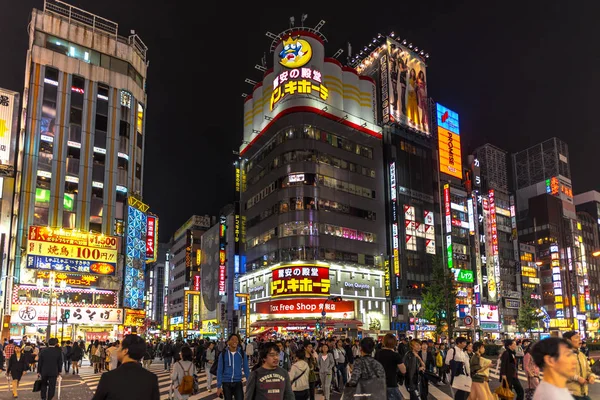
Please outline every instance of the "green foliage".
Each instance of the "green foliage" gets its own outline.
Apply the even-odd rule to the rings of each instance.
[[[423,317],[436,326],[435,332],[438,337],[446,327],[448,331],[448,337],[452,337],[453,330],[456,320],[456,289],[454,285],[454,275],[451,270],[445,267],[443,260],[440,256],[433,257],[433,268],[432,279],[428,286],[423,293],[422,310]]]
[[[531,291],[523,291],[523,297],[521,305],[518,312],[518,316],[517,325],[522,332],[532,331],[530,330],[539,326],[539,322],[543,320],[543,315],[533,304],[531,298]]]

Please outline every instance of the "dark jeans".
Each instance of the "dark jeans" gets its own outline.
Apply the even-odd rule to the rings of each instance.
[[[52,399],[55,395],[56,384],[57,380],[57,376],[41,376],[41,399],[45,399],[49,400]]]
[[[339,363],[337,364],[336,365],[336,374],[337,378],[338,386],[341,390],[342,386],[342,382],[345,386],[347,382],[346,363]],[[340,380],[340,376],[341,374],[341,378]]]
[[[388,387],[386,388],[387,396],[387,400],[403,400],[402,394],[401,393],[398,387]]]
[[[459,390],[455,390],[455,395],[454,399],[457,400],[467,400],[470,394],[469,392]]]
[[[420,389],[421,393],[421,397],[422,399],[426,399],[428,398],[429,390],[428,386],[429,384],[429,380],[423,375],[422,377],[421,375],[421,380],[420,384],[421,388]]]
[[[576,400],[591,400],[591,397],[589,396],[577,396],[573,395],[573,398]]]
[[[309,382],[309,392],[310,400],[315,400],[315,382]]]
[[[524,365],[523,360],[524,362],[524,357],[521,357],[517,356],[516,359],[516,364],[517,370],[519,369],[519,365],[521,365],[521,369],[524,370]]]
[[[302,391],[294,391],[295,400],[308,400],[309,398],[309,390],[306,390]]]
[[[524,390],[518,378],[511,378],[509,382],[511,385],[516,394],[516,400],[523,400],[524,398]]]
[[[243,386],[241,382],[226,382],[222,384],[224,399],[227,400],[233,400],[231,399],[240,400],[244,400]]]
[[[69,373],[69,371],[71,364],[71,360],[69,359],[65,359],[63,360],[64,364],[64,369],[66,373]]]
[[[164,359],[164,368],[165,370],[169,370],[171,366],[172,362],[172,357],[170,356],[165,356]]]

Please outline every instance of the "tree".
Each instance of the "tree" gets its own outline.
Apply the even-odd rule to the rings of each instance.
[[[531,333],[531,329],[539,327],[539,322],[544,319],[544,315],[533,305],[531,297],[531,290],[523,291],[523,297],[521,305],[518,312],[518,318],[517,322],[519,329],[523,332],[527,332]]]
[[[435,256],[432,263],[433,269],[432,278],[423,295],[422,308],[423,317],[436,326],[435,332],[437,337],[442,333],[445,327],[447,327],[448,333],[448,337],[452,337],[454,327],[456,320],[456,295],[455,278],[453,272],[444,265],[443,260],[440,256]]]

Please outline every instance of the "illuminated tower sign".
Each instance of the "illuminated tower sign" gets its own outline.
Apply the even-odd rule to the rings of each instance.
[[[459,123],[459,118],[457,113],[439,104],[436,104],[437,110],[438,141],[440,164],[440,172],[457,178],[462,180],[462,162]]]

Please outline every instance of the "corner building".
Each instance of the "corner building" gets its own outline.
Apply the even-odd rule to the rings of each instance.
[[[15,335],[26,325],[34,331],[37,325],[47,326],[49,285],[65,281],[66,287],[54,292],[61,294],[54,300],[62,305],[52,312],[51,321],[68,305],[73,316],[76,310],[87,310],[90,318],[67,318],[66,329],[80,329],[101,334],[92,337],[117,337],[114,327],[124,322],[122,305],[138,310],[143,308],[146,225],[147,206],[141,202],[144,158],[146,96],[147,48],[136,34],[126,37],[119,36],[119,24],[62,2],[47,0],[43,10],[33,9],[28,27],[29,38],[26,63],[21,130],[18,143],[14,208],[16,217],[12,227],[9,275],[15,278],[12,296],[12,319]],[[35,307],[37,312],[19,318],[20,307]],[[51,269],[56,271],[56,277],[52,280]],[[74,333],[66,330],[64,336]]]
[[[354,68],[344,67],[337,59],[325,57],[324,37],[317,29],[303,28],[284,31],[272,42],[273,67],[265,71],[263,81],[258,83],[244,105],[244,141],[240,149],[243,164],[241,182],[242,240],[245,244],[246,273],[239,278],[240,292],[250,294],[251,334],[271,330],[287,333],[313,333],[324,308],[327,331],[342,329],[353,336],[359,330],[389,330],[389,305],[385,299],[383,262],[385,251],[384,178],[382,160],[381,130],[375,123],[375,83],[371,78],[359,76]],[[341,295],[344,301],[324,303],[329,295]],[[241,327],[246,323],[242,312]]]

